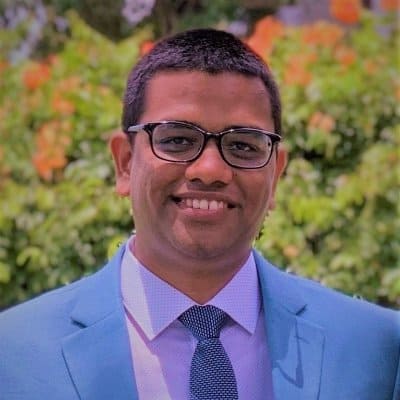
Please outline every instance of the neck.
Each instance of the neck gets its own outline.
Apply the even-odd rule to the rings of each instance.
[[[235,257],[225,254],[219,257],[200,258],[176,253],[168,253],[144,246],[137,236],[131,243],[130,249],[137,259],[151,272],[199,304],[204,304],[213,298],[235,275],[248,258],[250,249],[239,254],[235,251]]]

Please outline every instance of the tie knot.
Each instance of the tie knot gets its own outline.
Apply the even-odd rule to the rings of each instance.
[[[227,314],[220,309],[212,305],[200,306],[195,305],[191,307],[178,318],[183,325],[190,330],[193,335],[199,340],[214,338],[219,338],[220,332],[227,318]]]

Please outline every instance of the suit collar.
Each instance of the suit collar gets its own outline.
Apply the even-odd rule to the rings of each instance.
[[[63,354],[69,372],[80,398],[84,400],[93,400],[113,398],[121,400],[137,400],[137,395],[132,364],[129,339],[125,321],[125,315],[120,292],[120,262],[125,249],[123,245],[107,266],[97,273],[85,279],[84,289],[79,292],[76,304],[71,314],[71,321],[81,329],[64,338],[62,342]]]
[[[254,251],[263,298],[263,304],[266,317],[266,329],[272,372],[273,385],[275,400],[285,400],[289,399],[304,400],[317,400],[319,396],[320,381],[321,375],[324,344],[324,333],[321,328],[309,322],[305,319],[307,312],[307,304],[297,279],[293,278],[278,270],[263,259],[258,253]]]
[[[300,314],[307,306],[305,299],[302,292],[299,287],[298,283],[294,280],[290,278],[290,275],[283,273],[274,266],[266,261],[257,251],[253,251],[254,256],[256,263],[260,282],[263,293],[264,302],[266,301],[284,309],[288,312],[295,315]]]
[[[120,261],[125,250],[125,246],[123,246],[108,264],[100,271],[84,279],[84,290],[80,291],[79,295],[70,316],[74,322],[84,327],[92,325],[119,309],[121,305],[120,282]]]

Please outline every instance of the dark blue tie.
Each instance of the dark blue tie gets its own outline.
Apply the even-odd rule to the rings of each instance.
[[[238,394],[236,381],[233,369],[231,363],[227,354],[219,339],[220,332],[227,319],[227,314],[216,307],[209,305],[204,306],[193,306],[181,315],[179,319],[191,332],[198,341],[191,363],[190,378],[190,400],[238,400]]]

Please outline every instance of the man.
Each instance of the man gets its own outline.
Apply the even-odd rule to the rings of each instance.
[[[155,399],[394,400],[400,399],[399,355],[400,351],[400,327],[398,313],[342,295],[310,281],[281,272],[252,250],[252,243],[269,210],[273,208],[276,185],[286,163],[285,150],[278,145],[281,138],[281,122],[279,94],[269,70],[260,58],[230,34],[213,30],[196,30],[182,33],[158,43],[133,69],[128,79],[124,104],[123,133],[114,134],[110,142],[116,170],[116,191],[131,198],[136,232],[105,267],[95,274],[5,312],[0,318],[0,399]]]

